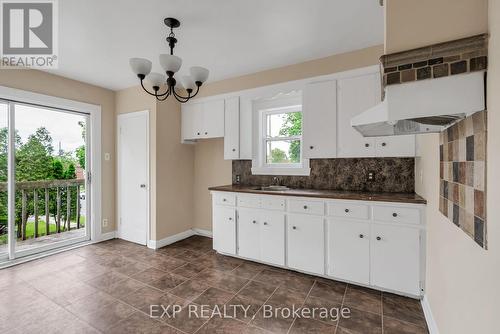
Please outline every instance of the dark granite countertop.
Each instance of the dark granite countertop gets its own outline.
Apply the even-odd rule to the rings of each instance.
[[[230,185],[209,187],[209,190],[214,191],[234,192],[286,196],[309,197],[348,200],[376,201],[385,202],[413,203],[414,204],[426,204],[426,200],[420,196],[414,193],[387,193],[365,192],[334,190],[297,189],[291,189],[283,191],[273,191],[263,190],[258,186]]]

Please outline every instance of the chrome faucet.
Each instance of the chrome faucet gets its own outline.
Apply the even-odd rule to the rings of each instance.
[[[272,185],[277,185],[277,186],[281,185],[281,179],[280,181],[279,177],[276,177],[276,176],[272,178]]]

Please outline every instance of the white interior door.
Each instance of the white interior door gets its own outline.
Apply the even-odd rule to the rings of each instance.
[[[118,129],[119,133],[118,148],[118,166],[119,174],[118,179],[119,201],[119,234],[120,238],[143,245],[147,244],[149,224],[149,146],[148,135],[149,131],[148,118],[148,111],[143,111],[118,116]]]

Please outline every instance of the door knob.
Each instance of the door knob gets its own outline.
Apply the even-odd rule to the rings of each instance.
[[[140,188],[146,188],[146,184],[140,184]]]

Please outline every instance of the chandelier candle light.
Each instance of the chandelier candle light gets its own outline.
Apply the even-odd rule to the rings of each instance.
[[[184,96],[175,91],[175,87],[177,82],[173,75],[180,70],[182,59],[172,53],[177,41],[173,29],[180,26],[179,20],[172,18],[164,18],[165,25],[170,28],[170,34],[166,39],[170,48],[170,54],[161,54],[159,57],[160,64],[166,72],[166,76],[160,73],[151,72],[152,64],[150,60],[142,58],[131,58],[129,62],[133,72],[139,77],[142,88],[149,94],[155,96],[157,100],[162,101],[166,100],[169,96],[173,95],[179,102],[184,103],[197,95],[201,86],[208,79],[209,71],[205,68],[197,66],[190,67],[190,75],[182,76],[181,81],[182,85],[185,89],[188,95]],[[144,80],[148,81],[152,86],[154,94],[144,87]],[[166,83],[166,91],[162,93],[159,92],[161,86]]]

